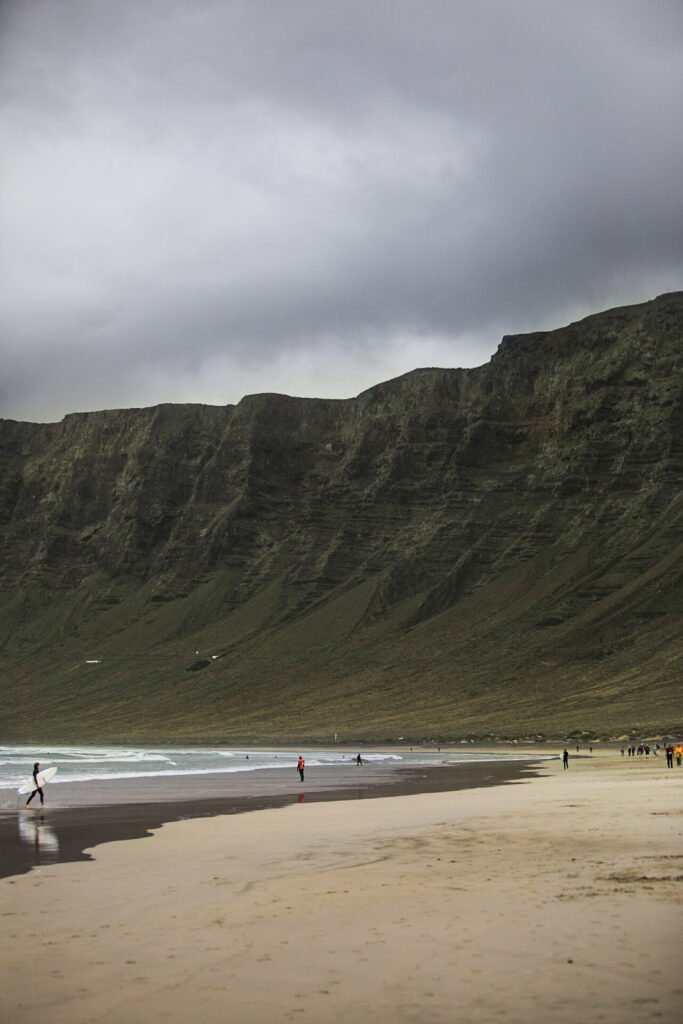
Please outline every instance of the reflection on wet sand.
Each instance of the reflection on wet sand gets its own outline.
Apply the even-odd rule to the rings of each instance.
[[[19,816],[18,821],[18,829],[21,842],[32,847],[36,855],[36,864],[55,862],[59,856],[59,843],[57,835],[50,825],[46,824],[42,815],[39,817],[33,817]]]

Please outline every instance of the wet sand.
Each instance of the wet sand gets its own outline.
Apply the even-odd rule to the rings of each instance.
[[[46,806],[40,809],[36,797],[27,811],[20,800],[16,809],[0,809],[0,878],[22,873],[41,865],[92,859],[92,854],[83,852],[107,842],[148,837],[167,822],[281,807],[292,803],[365,799],[496,785],[528,776],[533,770],[523,761],[489,762],[411,768],[391,763],[365,763],[361,768],[351,764],[309,770],[302,785],[295,770],[262,770],[244,773],[109,780],[84,784],[53,784],[45,788]]]

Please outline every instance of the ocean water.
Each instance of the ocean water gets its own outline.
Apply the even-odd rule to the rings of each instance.
[[[268,769],[293,770],[299,753],[305,757],[307,767],[330,768],[355,760],[356,754],[346,749],[308,750],[304,747],[296,750],[270,750],[220,748],[114,747],[47,746],[43,747],[0,746],[0,790],[17,790],[31,775],[34,762],[39,761],[42,769],[55,765],[59,770],[49,786],[94,783],[106,780],[149,779],[160,777],[245,773]],[[413,767],[463,762],[521,759],[522,755],[512,753],[488,754],[428,751],[394,752],[360,750],[363,761],[373,764],[395,763]]]

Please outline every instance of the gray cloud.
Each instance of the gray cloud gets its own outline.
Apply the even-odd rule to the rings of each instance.
[[[681,285],[683,222],[681,215],[683,10],[677,0],[596,0],[566,4],[552,0],[392,0],[321,0],[177,0],[164,3],[127,0],[17,0],[0,8],[0,342],[3,354],[0,415],[24,419],[55,419],[70,411],[177,401],[233,402],[253,390],[342,397],[420,365],[477,365],[489,358],[502,333],[547,328],[615,303],[640,301]]]

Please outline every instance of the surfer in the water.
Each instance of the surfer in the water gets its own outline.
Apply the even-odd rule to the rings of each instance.
[[[297,766],[300,777],[301,782],[305,781],[304,780],[304,770],[305,764],[304,759],[300,754]]]
[[[40,796],[41,807],[44,803],[44,797],[43,790],[38,783],[37,777],[40,770],[40,764],[36,762],[33,768],[33,777],[36,788],[31,793],[26,802],[25,807],[28,807],[37,792]]]

